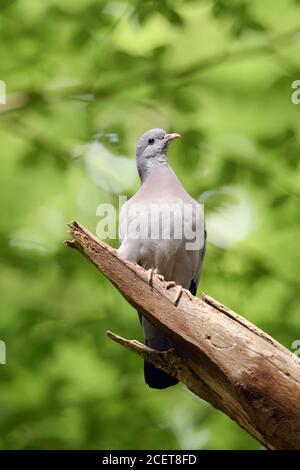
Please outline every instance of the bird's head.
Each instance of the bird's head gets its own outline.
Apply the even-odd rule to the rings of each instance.
[[[156,128],[148,131],[142,135],[138,142],[136,156],[137,154],[137,159],[141,158],[154,158],[166,154],[167,148],[170,142],[176,138],[180,137],[180,135],[176,133],[170,134],[166,133],[166,131],[162,129]]]
[[[147,176],[153,165],[156,160],[165,160],[169,143],[181,136],[176,133],[172,133],[168,134],[165,130],[157,128],[148,131],[142,135],[138,142],[136,153],[139,172],[142,179]]]

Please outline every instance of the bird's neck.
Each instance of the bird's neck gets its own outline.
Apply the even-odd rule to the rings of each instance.
[[[146,180],[152,173],[158,167],[162,165],[164,166],[169,164],[167,162],[167,157],[165,153],[154,158],[143,159],[139,161],[138,162],[137,166],[138,168],[138,172],[142,183],[144,183]]]

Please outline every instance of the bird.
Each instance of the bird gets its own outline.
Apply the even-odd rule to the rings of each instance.
[[[170,143],[181,136],[176,133],[167,133],[164,129],[156,128],[147,131],[140,137],[136,149],[137,168],[141,182],[140,188],[121,208],[119,218],[119,237],[120,245],[117,251],[120,256],[129,261],[137,263],[148,271],[148,280],[151,284],[153,274],[157,275],[161,281],[167,283],[167,288],[179,286],[174,302],[176,305],[184,291],[190,297],[196,294],[201,272],[206,246],[206,232],[203,206],[188,194],[172,169],[168,162],[167,151]],[[140,319],[144,333],[146,345],[158,351],[165,351],[172,348],[172,341],[168,336],[156,327],[139,312]],[[157,368],[148,362],[144,360],[144,376],[146,384],[151,388],[158,389],[167,388],[178,383],[178,379]],[[198,241],[196,248],[188,249],[186,232],[195,233]],[[178,237],[175,232],[178,228],[182,230]],[[169,228],[169,236],[165,236],[166,228]],[[190,211],[185,211],[183,207],[190,207]],[[156,216],[151,219],[152,214]]]

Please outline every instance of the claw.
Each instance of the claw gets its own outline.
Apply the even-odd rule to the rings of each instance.
[[[173,281],[170,281],[166,282],[166,288],[167,290],[172,287],[176,287],[176,283]]]
[[[167,290],[171,288],[172,287],[178,287],[178,288],[174,301],[174,305],[178,305],[177,304],[182,294],[182,286],[176,286],[178,285],[174,282],[176,281],[170,281],[166,282],[166,288]]]
[[[190,301],[191,300],[193,299],[193,296],[191,292],[187,289],[183,288],[182,291],[186,294]]]
[[[177,305],[183,293],[185,293],[187,297],[191,300],[193,299],[193,296],[189,290],[179,285],[177,285],[175,281],[165,281],[165,279],[163,275],[155,273],[154,269],[150,268],[147,272],[147,281],[150,286],[153,287],[153,277],[154,273],[156,276],[161,282],[165,282],[165,284],[165,286],[167,290],[173,287],[177,287],[177,290],[176,295],[174,300],[174,304]]]
[[[178,287],[176,295],[174,300],[174,304],[177,305],[180,299],[183,292],[183,287],[181,286],[176,286]]]
[[[152,287],[153,283],[152,280],[153,282],[153,274],[154,272],[152,268],[150,268],[147,272],[147,280],[148,284]]]

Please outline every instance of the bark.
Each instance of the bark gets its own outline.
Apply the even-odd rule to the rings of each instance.
[[[147,272],[142,268],[121,258],[114,249],[98,239],[76,221],[69,226],[73,241],[66,241],[67,245],[79,250],[111,281],[130,304],[143,313],[149,320],[172,338],[174,349],[164,352],[158,352],[134,340],[127,340],[110,332],[107,334],[114,340],[136,353],[163,370],[175,376],[194,393],[225,413],[246,430],[268,449],[300,450],[300,361],[297,356],[286,349],[267,334],[227,307],[205,294],[200,299],[195,297],[189,298],[184,292],[177,303],[178,286],[166,290],[166,284],[153,274],[151,285],[149,285]]]

